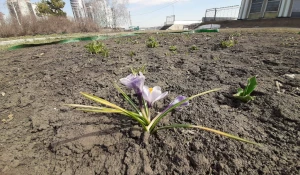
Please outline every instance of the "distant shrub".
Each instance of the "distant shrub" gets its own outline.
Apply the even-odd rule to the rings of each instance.
[[[148,48],[155,48],[159,46],[158,42],[157,41],[154,37],[153,38],[152,36],[148,38],[147,45]]]
[[[88,44],[85,46],[89,52],[93,54],[97,54],[101,53],[104,57],[108,57],[109,52],[105,45],[104,44],[104,43],[97,41],[96,42],[92,42]]]
[[[88,19],[84,19],[77,21],[73,21],[68,19],[64,17],[57,17],[51,16],[44,18],[37,18],[33,16],[28,16],[24,17],[21,17],[18,22],[15,18],[1,23],[0,28],[0,37],[12,37],[30,35],[36,35],[59,34],[73,33],[88,32],[98,32],[102,29],[95,24],[95,23]]]

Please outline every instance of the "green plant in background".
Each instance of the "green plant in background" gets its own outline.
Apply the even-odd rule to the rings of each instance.
[[[177,49],[177,47],[175,46],[171,46],[169,47],[169,51],[170,51],[174,53],[176,53]]]
[[[89,112],[100,113],[114,113],[123,115],[132,119],[138,123],[142,127],[145,132],[152,134],[160,130],[166,129],[179,128],[184,128],[199,129],[211,132],[234,139],[245,142],[255,144],[257,143],[220,131],[202,126],[187,124],[173,124],[165,126],[159,125],[158,127],[158,123],[172,111],[176,109],[181,109],[186,106],[189,105],[189,101],[197,97],[213,92],[220,90],[221,89],[215,89],[200,93],[187,98],[187,97],[180,95],[178,96],[160,112],[152,111],[155,102],[167,96],[168,92],[161,93],[161,87],[157,86],[150,88],[144,85],[145,81],[145,77],[140,71],[139,75],[135,74],[130,74],[129,76],[120,79],[120,82],[128,88],[133,89],[135,93],[139,103],[138,105],[134,103],[132,99],[115,83],[115,87],[117,90],[131,106],[133,110],[128,110],[121,107],[106,100],[90,94],[81,92],[83,96],[91,100],[104,105],[103,107],[82,105],[78,104],[69,104],[68,106],[74,107],[78,110]],[[154,114],[154,117],[151,116]]]
[[[136,53],[134,51],[130,51],[129,54],[130,57],[133,58],[133,56],[136,56]]]
[[[155,48],[159,46],[158,42],[155,38],[151,36],[151,37],[148,38],[147,45],[148,48]]]
[[[297,33],[300,34],[300,32]]]
[[[240,37],[242,34],[238,32],[235,32],[230,36],[235,37]]]
[[[132,67],[130,68],[133,75],[136,75],[134,76],[138,75],[139,72],[142,72],[140,73],[145,74],[147,70],[146,69],[146,65],[144,65],[141,67],[134,68]]]
[[[118,39],[117,39],[114,41],[118,44],[120,44],[122,42]]]
[[[220,44],[221,48],[226,48],[233,47],[236,43],[237,45],[237,41],[232,38],[233,39],[223,40],[222,40]]]
[[[196,45],[193,45],[188,49],[192,51],[198,50],[197,46]]]
[[[174,45],[170,46],[169,47],[169,51],[176,51],[177,49],[178,48]]]
[[[251,96],[251,93],[253,92],[257,85],[256,77],[254,76],[248,79],[247,87],[246,85],[245,89],[239,88],[238,87],[237,93],[232,96],[244,102],[248,102],[255,99],[253,98],[255,97]]]
[[[87,48],[88,51],[93,54],[97,54],[101,53],[104,57],[108,57],[109,53],[109,52],[104,43],[98,41],[94,42],[96,41],[92,42],[86,45],[85,48]]]

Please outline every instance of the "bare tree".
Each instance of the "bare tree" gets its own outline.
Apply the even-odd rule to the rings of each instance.
[[[86,9],[86,16],[90,19],[91,19],[100,26],[103,27],[113,28],[117,28],[123,25],[125,25],[130,21],[129,18],[129,13],[127,9],[128,4],[128,0],[87,0],[85,5]]]
[[[127,9],[128,4],[128,0],[107,0],[110,1],[111,11],[112,12],[111,23],[113,28],[117,28],[123,25],[125,25],[129,23],[130,19],[128,8]]]
[[[4,23],[4,15],[1,11],[0,13],[0,25],[3,25]]]
[[[111,10],[106,0],[92,0],[86,3],[86,5],[87,17],[91,19],[100,26],[103,27],[111,27],[110,24]]]

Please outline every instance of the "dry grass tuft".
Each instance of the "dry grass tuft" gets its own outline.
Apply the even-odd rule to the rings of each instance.
[[[11,37],[30,35],[38,35],[61,34],[72,33],[93,32],[97,32],[101,30],[102,29],[96,25],[98,24],[96,24],[90,20],[87,19],[79,21],[72,21],[64,17],[54,17],[40,18],[38,19],[34,17],[28,17],[20,19],[20,25],[17,20],[13,20],[13,19],[0,25],[0,38]]]

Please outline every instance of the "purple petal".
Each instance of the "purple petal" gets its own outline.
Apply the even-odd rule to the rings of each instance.
[[[187,97],[180,95],[176,97],[169,105],[166,110],[178,103],[186,99]],[[189,105],[189,102],[187,101],[185,102],[179,106],[175,108],[181,110],[182,108],[183,107]]]
[[[124,78],[121,78],[120,81],[121,83],[130,89],[134,89],[134,91],[138,94],[140,94],[142,91],[142,89],[144,85],[145,79],[145,77],[141,72],[140,75],[135,75],[131,74]]]

